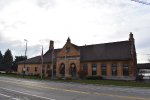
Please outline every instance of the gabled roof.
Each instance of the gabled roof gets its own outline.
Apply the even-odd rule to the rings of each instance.
[[[92,45],[80,46],[80,60],[83,61],[90,61],[105,60],[124,60],[131,59],[131,50],[130,52],[131,48],[130,49],[131,45],[131,42],[129,41],[121,41],[119,42],[106,43],[102,44],[96,44]]]
[[[71,43],[73,47],[77,50],[80,50],[80,47],[72,43]]]

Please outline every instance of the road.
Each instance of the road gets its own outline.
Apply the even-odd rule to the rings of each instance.
[[[150,100],[150,89],[142,88],[121,87],[113,86],[100,86],[84,84],[74,83],[68,82],[70,83],[62,82],[58,82],[39,80],[35,80],[21,79],[5,77],[0,76],[0,100]]]

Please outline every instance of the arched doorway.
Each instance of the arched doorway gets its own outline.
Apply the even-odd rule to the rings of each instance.
[[[65,64],[63,63],[61,63],[59,70],[61,76],[64,77],[65,75]]]
[[[76,66],[73,62],[70,66],[69,73],[72,77],[76,77]]]

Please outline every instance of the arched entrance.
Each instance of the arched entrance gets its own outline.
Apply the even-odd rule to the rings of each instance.
[[[61,63],[59,70],[60,75],[63,77],[65,76],[65,64],[63,63]]]
[[[72,77],[76,77],[76,66],[73,62],[70,66],[69,73]]]

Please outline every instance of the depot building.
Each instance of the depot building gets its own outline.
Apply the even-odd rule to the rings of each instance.
[[[71,77],[75,79],[81,78],[80,77],[81,72],[84,77],[89,76],[100,76],[104,78],[104,79],[127,80],[135,80],[135,78],[137,74],[137,61],[136,56],[135,41],[132,33],[130,33],[128,39],[124,41],[110,42],[108,43],[96,44],[79,46],[75,44],[74,45],[69,37],[63,47],[58,49],[54,49],[54,41],[50,41],[49,50],[42,56],[43,60],[41,59],[41,55],[25,60],[27,61],[22,61],[18,63],[18,74],[22,74],[23,70],[26,69],[25,72],[26,75],[41,75],[41,74],[45,77],[52,77],[52,75],[57,78],[64,77]],[[43,64],[40,63],[43,61]]]

